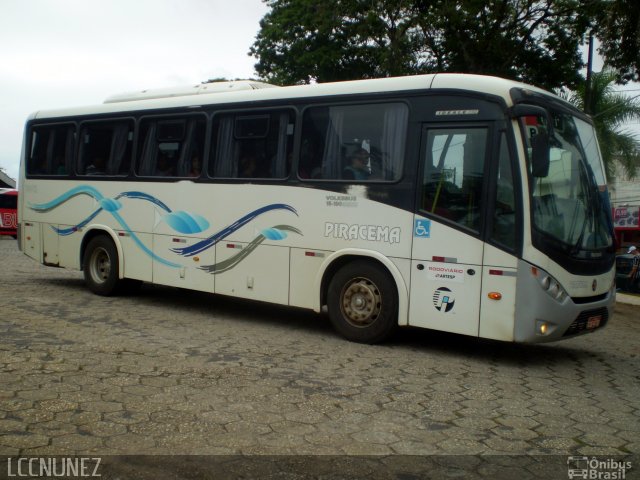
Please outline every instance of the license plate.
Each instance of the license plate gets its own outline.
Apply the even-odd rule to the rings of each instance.
[[[601,314],[597,316],[589,317],[587,321],[587,329],[591,330],[599,327],[602,319],[602,318]]]

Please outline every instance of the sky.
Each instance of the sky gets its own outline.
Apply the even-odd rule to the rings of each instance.
[[[195,85],[212,78],[250,78],[256,76],[253,67],[257,60],[247,54],[259,30],[259,22],[269,9],[261,0],[0,0],[0,165],[10,177],[17,179],[24,123],[29,114],[38,110],[98,104],[111,95],[151,88]],[[635,95],[640,93],[640,85],[623,87]],[[640,131],[638,123],[629,126],[630,131]],[[595,61],[594,70],[599,70],[603,63]]]
[[[0,165],[10,177],[17,179],[24,124],[29,114],[42,109],[100,104],[106,97],[119,93],[154,88],[195,85],[212,78],[255,78],[254,66],[256,59],[247,55],[259,30],[259,22],[269,9],[261,0],[0,0]]]

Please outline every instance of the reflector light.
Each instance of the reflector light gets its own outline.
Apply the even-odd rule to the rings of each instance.
[[[487,297],[493,300],[501,300],[502,296],[502,294],[498,292],[490,292]]]

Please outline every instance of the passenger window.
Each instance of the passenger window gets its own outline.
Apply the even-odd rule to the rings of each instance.
[[[41,175],[64,176],[70,173],[73,160],[73,155],[75,143],[75,126],[71,125],[49,125],[47,126],[35,126],[32,131],[30,152],[27,164],[27,173],[33,175]]]
[[[492,224],[491,239],[498,243],[512,250],[516,248],[516,229],[517,225],[516,220],[516,203],[513,172],[507,142],[506,135],[503,133],[500,140],[499,163],[497,172],[497,179],[495,195],[495,205]]]
[[[300,160],[298,174],[300,178],[307,179],[362,181],[394,181],[401,177],[408,118],[408,107],[403,104],[379,104],[313,107],[306,110],[303,121]]]
[[[100,122],[83,123],[81,127],[81,138],[78,171],[80,175],[102,176],[106,175],[115,176],[124,176],[129,174],[131,163],[133,136],[133,121],[124,120],[122,121]]]
[[[294,114],[290,111],[277,111],[273,112],[221,114],[214,117],[212,136],[212,149],[209,162],[211,166],[209,171],[214,177],[227,178],[282,179],[289,175],[292,157],[294,125]]]
[[[450,129],[432,129],[428,131],[424,159],[425,163],[421,209],[457,223],[479,233],[483,198],[482,191],[487,141],[487,128],[452,128]]]
[[[145,119],[140,124],[140,133],[138,143],[138,162],[136,171],[139,176],[175,177],[188,177],[195,178],[200,176],[202,172],[202,159],[206,126],[206,119],[201,116],[192,116],[179,118],[163,118]]]

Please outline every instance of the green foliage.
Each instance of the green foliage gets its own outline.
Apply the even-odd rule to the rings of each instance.
[[[261,21],[261,29],[249,53],[259,60],[255,67],[258,74],[270,82],[278,84],[293,84],[393,76],[433,72],[461,72],[496,75],[532,83],[548,88],[577,85],[582,64],[578,48],[589,22],[580,9],[578,0],[491,0],[487,1],[473,0],[458,1],[444,0],[265,0],[271,10]]]
[[[260,31],[249,53],[259,59],[255,69],[261,77],[274,84],[293,84],[369,78],[407,73],[406,66],[411,60],[411,37],[406,33],[413,25],[413,15],[407,8],[412,3],[402,0],[364,2],[360,0],[265,0],[271,10],[260,22]]]
[[[624,124],[634,120],[640,120],[640,102],[637,97],[630,97],[614,90],[617,72],[611,69],[597,73],[593,73],[592,79],[590,109],[595,126],[608,178],[612,178],[616,174],[615,159],[622,167],[626,176],[631,179],[636,177],[640,161],[640,142],[634,134],[620,130]],[[584,83],[575,91],[564,97],[581,110],[585,110],[585,85]]]
[[[547,88],[552,88],[562,85],[577,85],[579,78],[578,72],[582,64],[578,48],[586,25],[583,18],[579,16],[576,2],[563,0],[532,1],[494,0],[486,1],[468,0],[461,2],[444,1],[431,3],[424,23],[432,29],[424,36],[429,44],[435,46],[427,54],[438,60],[438,70],[458,72],[488,74],[524,81]]]
[[[601,7],[594,12],[595,18],[594,30],[596,35],[601,42],[599,52],[606,60],[607,65],[617,70],[617,80],[623,83],[640,80],[640,2],[636,0],[604,0],[596,3]]]

